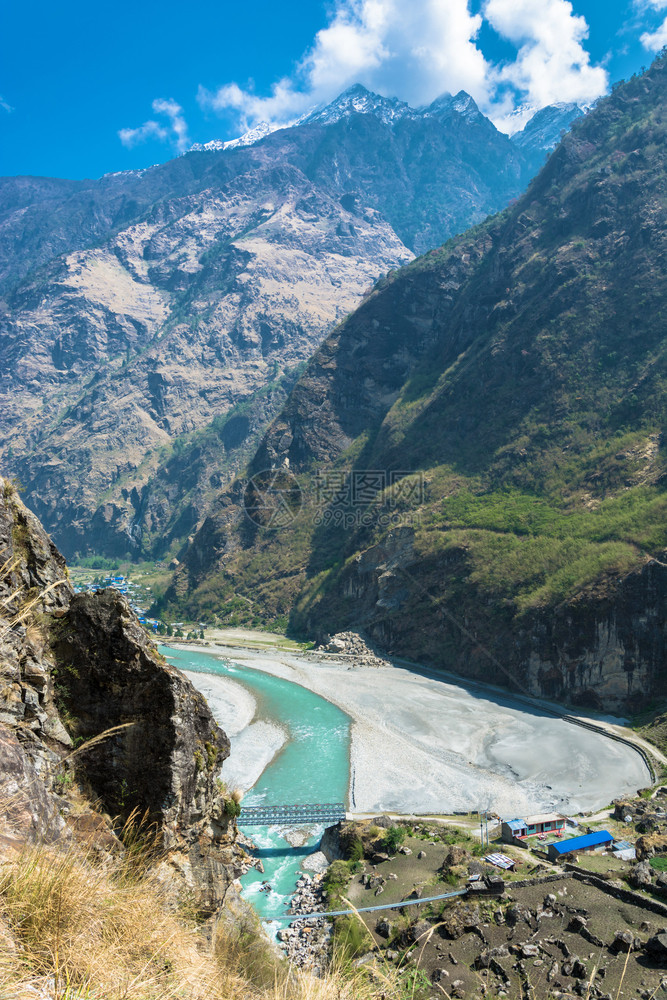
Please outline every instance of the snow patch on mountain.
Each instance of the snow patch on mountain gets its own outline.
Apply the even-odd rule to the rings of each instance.
[[[265,122],[261,122],[236,139],[224,141],[220,140],[212,140],[204,144],[196,143],[191,146],[188,152],[211,151],[220,151],[235,148],[249,146],[258,142],[273,132],[283,127],[282,125]]]
[[[444,93],[437,98],[429,105],[418,109],[418,114],[422,117],[434,117],[440,119],[455,113],[469,120],[477,118],[484,118],[473,98],[466,92],[462,90],[453,96],[448,93]]]
[[[476,103],[472,97],[464,91],[460,91],[452,100],[451,106],[451,110],[469,119],[480,116],[480,112]]]

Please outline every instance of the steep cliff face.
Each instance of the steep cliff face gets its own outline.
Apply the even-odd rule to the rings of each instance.
[[[0,181],[0,461],[23,483],[27,501],[68,556],[95,550],[118,556],[160,556],[175,549],[200,523],[212,498],[254,452],[264,430],[279,411],[299,368],[379,276],[500,208],[524,189],[533,171],[530,158],[480,114],[467,94],[444,100],[427,109],[398,108],[388,115],[381,99],[367,93],[363,103],[329,108],[329,113],[245,147],[190,153],[162,166],[78,183],[19,177]]]
[[[520,693],[577,704],[601,710],[627,711],[667,695],[667,557],[649,560],[628,574],[603,578],[556,606],[536,607],[519,616],[511,603],[494,600],[470,579],[473,574],[465,542],[435,557],[420,553],[413,528],[404,526],[386,534],[381,543],[364,550],[351,560],[336,580],[336,601],[324,602],[330,616],[324,619],[331,632],[353,620],[364,627],[383,648],[401,656],[451,670],[469,678],[502,685]],[[320,614],[308,611],[301,625],[312,635],[324,636]]]
[[[252,496],[239,487],[222,494],[195,538],[167,601],[192,613],[242,616],[235,594],[242,593],[270,620],[288,617],[294,629],[311,635],[362,626],[386,647],[414,659],[543,694],[618,708],[664,693],[667,410],[664,321],[667,272],[665,169],[667,62],[661,57],[644,76],[629,81],[578,121],[516,205],[379,283],[372,296],[328,338],[307,367],[249,466],[259,481]],[[277,481],[262,494],[266,468],[292,478],[303,508],[280,520],[272,516],[286,490]]]
[[[11,482],[0,478],[0,666],[3,684],[0,700],[0,794],[5,802],[2,819],[6,832],[17,840],[64,839],[82,830],[97,830],[103,841],[114,841],[108,822],[90,806],[87,820],[82,819],[80,802],[76,816],[70,814],[67,790],[77,784],[109,814],[126,819],[135,808],[158,827],[170,869],[181,871],[200,910],[211,914],[219,907],[231,882],[246,869],[249,858],[235,842],[235,828],[215,779],[229,751],[229,741],[213,719],[205,701],[184,676],[162,658],[147,637],[123,597],[112,591],[75,596],[67,579],[66,564],[34,516],[25,508]],[[66,763],[76,742],[72,764]]]
[[[2,622],[0,626],[0,660],[3,684],[3,693],[0,722],[16,727],[20,726],[37,737],[52,738],[62,745],[71,747],[71,740],[61,722],[55,703],[53,680],[51,674],[55,661],[48,646],[46,618],[64,614],[73,595],[64,560],[31,512],[22,504],[12,483],[3,479],[0,494],[0,584]]]
[[[102,732],[130,721],[129,729],[91,749],[86,756],[86,777],[112,812],[128,814],[135,807],[146,809],[159,821],[169,841],[180,831],[203,819],[215,791],[214,778],[229,753],[229,741],[213,720],[203,696],[196,692],[184,676],[158,655],[123,597],[111,589],[97,594],[82,594],[73,596],[65,616],[52,627],[52,646],[56,660],[55,675],[61,701],[78,738],[89,739]]]
[[[574,696],[577,702],[602,709],[609,705],[619,709],[646,703],[648,697],[665,697],[667,690],[667,563],[651,558],[643,567],[613,582],[603,593],[582,594],[575,600],[556,610],[553,616],[541,616],[529,621],[520,648],[520,655],[527,666],[527,683],[532,691],[551,697]]]

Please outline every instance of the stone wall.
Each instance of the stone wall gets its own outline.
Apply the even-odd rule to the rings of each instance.
[[[667,906],[658,901],[630,890],[615,886],[601,878],[597,874],[584,870],[572,870],[572,877],[592,885],[617,899],[649,910],[667,918]]]

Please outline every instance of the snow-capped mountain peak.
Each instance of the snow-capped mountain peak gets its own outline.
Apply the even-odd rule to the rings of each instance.
[[[405,117],[413,117],[417,114],[408,104],[395,98],[386,98],[370,91],[361,84],[356,84],[346,90],[328,105],[318,107],[303,119],[303,123],[332,124],[355,113],[360,114],[369,114],[375,116],[386,124],[390,124]]]
[[[462,90],[454,96],[452,103],[452,109],[465,117],[473,117],[480,114],[478,106],[470,94]]]
[[[427,117],[438,117],[455,112],[467,118],[482,116],[473,98],[466,92],[461,90],[454,96],[448,93],[443,93],[430,104],[420,110],[421,114]]]
[[[471,95],[461,89],[455,96],[444,92],[430,104],[416,109],[396,98],[388,98],[373,92],[360,84],[354,84],[328,104],[318,106],[294,121],[280,124],[261,122],[237,138],[225,141],[217,140],[193,145],[189,151],[222,151],[256,144],[273,132],[282,129],[314,124],[328,126],[356,114],[372,116],[391,128],[403,121],[430,118],[442,121],[454,114],[470,121],[489,121],[480,111]],[[531,150],[551,151],[558,142],[562,129],[568,129],[574,119],[584,112],[576,105],[561,103],[541,109],[532,115],[522,131],[516,131],[517,126],[507,129],[516,145]],[[533,109],[523,106],[514,113],[514,119],[526,121]]]

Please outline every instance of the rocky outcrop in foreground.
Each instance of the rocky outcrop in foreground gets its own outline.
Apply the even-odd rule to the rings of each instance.
[[[118,845],[108,815],[125,820],[135,811],[158,831],[165,872],[186,888],[200,911],[210,915],[219,908],[231,883],[249,866],[251,859],[237,843],[233,813],[215,781],[230,747],[226,736],[216,724],[202,695],[156,651],[123,597],[112,590],[76,596],[69,582],[65,562],[37,520],[24,506],[11,482],[0,478],[0,795],[4,801],[1,831],[15,842],[84,838],[103,850]]]

